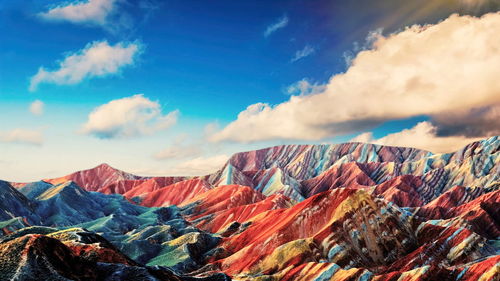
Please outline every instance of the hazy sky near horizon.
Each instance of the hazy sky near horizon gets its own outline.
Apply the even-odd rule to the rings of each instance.
[[[129,172],[144,175],[196,175],[216,171],[232,153],[275,145],[298,143],[337,143],[351,140],[401,146],[413,146],[439,153],[452,151],[474,140],[500,134],[500,81],[497,77],[500,66],[500,38],[496,33],[500,28],[500,0],[400,0],[310,1],[171,1],[149,0],[23,1],[5,0],[0,2],[0,164],[0,180],[27,181],[59,176],[105,163]]]

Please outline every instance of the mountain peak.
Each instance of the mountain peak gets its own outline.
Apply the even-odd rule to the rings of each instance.
[[[105,169],[109,170],[120,171],[120,170],[113,167],[107,163],[102,163],[97,166],[89,170],[98,169]]]
[[[123,180],[128,180],[145,179],[148,177],[142,177],[131,174],[115,168],[106,163],[102,163],[102,164],[90,169],[78,171],[63,177],[53,179],[45,180],[54,185],[69,181],[73,181],[79,186],[87,190],[92,191],[96,191],[100,188],[115,182]]]

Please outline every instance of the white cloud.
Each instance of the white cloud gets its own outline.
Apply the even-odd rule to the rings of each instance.
[[[222,168],[229,158],[229,156],[223,154],[207,157],[199,157],[186,161],[180,163],[169,169],[168,174],[175,175],[184,175],[189,176],[202,175],[206,175],[215,172],[221,168]]]
[[[57,6],[43,13],[38,14],[44,19],[54,21],[67,21],[78,24],[91,24],[104,26],[108,24],[108,16],[114,12],[117,6],[117,0],[90,0],[86,1],[74,1]]]
[[[138,55],[143,49],[142,44],[138,42],[130,43],[120,42],[114,45],[109,45],[107,41],[96,41],[89,44],[83,49],[67,56],[59,64],[58,69],[51,71],[44,68],[40,67],[37,73],[31,78],[29,90],[32,91],[36,90],[39,84],[44,83],[49,83],[61,85],[65,85],[76,84],[87,78],[100,77],[118,73],[123,67],[134,64]]]
[[[18,128],[5,132],[0,132],[0,142],[9,143],[15,143],[35,145],[41,145],[43,142],[43,136],[41,130],[31,130]]]
[[[94,27],[99,27],[111,33],[116,34],[121,33],[121,31],[130,31],[135,27],[134,23],[138,20],[144,21],[148,19],[155,10],[161,5],[160,1],[154,0],[141,0],[137,1],[121,0],[70,0],[57,5],[51,5],[47,11],[38,14],[38,17],[48,22],[67,22],[78,25]]]
[[[278,30],[283,28],[287,26],[289,21],[288,17],[285,15],[279,19],[275,22],[267,27],[264,33],[264,36],[267,37]]]
[[[359,53],[359,52],[371,49],[376,41],[381,37],[383,33],[383,29],[381,28],[376,28],[378,29],[371,30],[365,38],[364,42],[361,45],[358,41],[354,41],[352,50],[349,50],[343,53],[343,57],[346,65],[348,67],[350,67],[355,57],[355,54]]]
[[[319,93],[324,92],[325,88],[326,90],[326,84],[312,83],[309,80],[305,78],[301,80],[294,83],[287,87],[286,92],[291,95],[310,95]]]
[[[229,158],[229,156],[222,154],[218,154],[213,156],[201,156],[190,160],[179,162],[168,167],[159,168],[158,165],[153,166],[149,168],[134,169],[132,168],[128,170],[133,173],[138,175],[157,176],[201,176],[210,174],[215,172],[222,168]]]
[[[39,116],[43,114],[44,110],[44,104],[43,102],[39,100],[36,100],[30,104],[29,111],[34,115],[35,115]]]
[[[454,15],[436,25],[414,26],[387,37],[381,36],[374,42],[373,49],[359,52],[346,73],[332,76],[323,92],[313,95],[291,96],[289,100],[277,105],[259,103],[249,106],[239,114],[237,119],[211,137],[210,141],[228,141],[247,142],[277,139],[302,140],[319,140],[329,137],[367,130],[386,121],[425,115],[431,118],[453,113],[458,113],[470,108],[488,108],[500,103],[500,85],[498,78],[498,67],[500,63],[500,38],[497,34],[497,28],[500,24],[500,13],[489,13],[480,18]]]
[[[374,143],[373,133],[369,132],[365,132],[356,136],[350,140],[348,141],[351,142],[368,143]]]
[[[81,130],[83,134],[93,135],[99,138],[109,139],[112,138],[126,138],[152,134],[155,132],[168,129],[176,123],[179,112],[176,110],[164,115],[161,114],[161,108],[159,103],[149,100],[141,94],[111,101],[94,109],[88,116],[88,120],[83,126]]]
[[[316,49],[309,45],[307,45],[302,49],[297,51],[294,55],[291,60],[291,62],[295,62],[314,53]]]
[[[372,133],[363,133],[352,139],[351,141],[356,142],[371,143],[385,145],[405,147],[413,147],[422,149],[437,153],[444,153],[453,152],[474,141],[481,139],[482,138],[472,138],[461,136],[449,136],[443,137],[437,135],[437,128],[428,121],[417,123],[413,128],[403,130],[399,132],[390,134],[384,137],[378,139],[374,139]]]

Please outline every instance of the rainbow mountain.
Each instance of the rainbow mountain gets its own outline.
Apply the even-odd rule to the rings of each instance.
[[[418,149],[357,143],[326,145],[285,145],[234,154],[216,173],[195,177],[144,177],[124,172],[105,164],[58,178],[29,183],[0,182],[0,280],[312,280],[500,280],[500,137],[494,137],[470,144],[455,153],[435,154]]]

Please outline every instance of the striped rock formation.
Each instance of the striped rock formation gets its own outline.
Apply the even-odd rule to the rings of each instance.
[[[14,278],[12,274],[28,279],[36,274],[55,280],[103,280],[116,271],[115,280],[191,280],[195,277],[212,280],[356,280],[500,280],[500,137],[493,137],[467,145],[455,153],[437,154],[417,149],[357,143],[329,145],[287,145],[234,154],[219,171],[197,177],[140,177],[103,165],[59,178],[24,184],[0,182],[0,225],[3,235],[0,240],[0,276]]]

